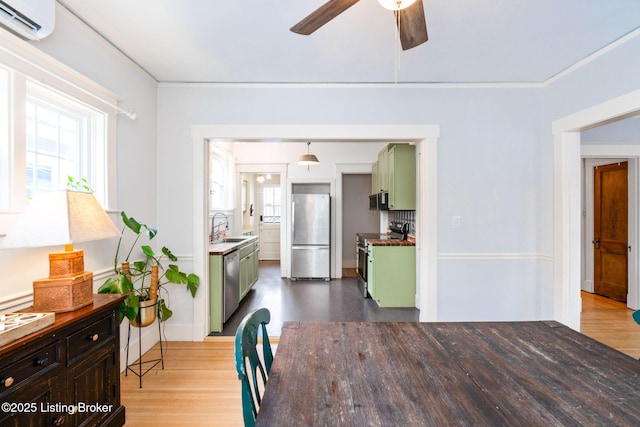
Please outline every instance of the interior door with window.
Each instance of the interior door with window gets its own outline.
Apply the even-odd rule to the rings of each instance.
[[[628,290],[628,161],[613,164],[595,167],[594,175],[594,293],[620,301],[626,302]]]
[[[280,260],[280,235],[281,213],[281,188],[279,183],[261,184],[260,199],[260,213],[259,232],[260,260]]]

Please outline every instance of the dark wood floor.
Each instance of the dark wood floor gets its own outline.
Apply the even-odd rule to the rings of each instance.
[[[165,370],[155,368],[144,377],[143,388],[139,388],[138,378],[134,375],[121,374],[122,393],[121,400],[127,411],[126,427],[151,426],[159,427],[216,425],[226,427],[243,426],[241,408],[240,386],[234,366],[234,341],[230,336],[207,337],[204,342],[170,342],[165,344]],[[362,301],[352,288],[356,284],[345,279],[318,283],[290,282],[279,278],[279,267],[277,263],[263,263],[261,271],[261,281],[230,322],[223,334],[233,335],[238,323],[247,311],[262,304],[272,308],[274,316],[271,326],[277,328],[277,333],[270,331],[273,344],[278,342],[282,317],[278,309],[282,306],[289,317],[297,316],[308,310],[292,308],[301,301],[310,303],[307,316],[316,316],[320,308],[325,306],[339,295],[350,295],[356,311],[369,314],[373,320],[378,312],[399,317],[402,312],[391,309],[390,314],[371,306],[372,300]],[[583,309],[581,316],[581,331],[586,335],[612,347],[636,359],[640,357],[640,327],[631,318],[632,311],[622,304],[597,295],[582,293]],[[307,290],[321,296],[317,302],[303,296],[295,290]],[[159,357],[160,349],[157,343],[146,356],[152,359]],[[266,290],[279,284],[282,288],[271,296]],[[407,316],[417,320],[417,310],[409,310]],[[334,286],[345,283],[344,290]]]
[[[364,298],[358,289],[357,278],[347,272],[348,277],[329,281],[319,280],[304,280],[292,281],[280,277],[280,264],[276,261],[261,261],[258,281],[241,303],[240,307],[224,325],[222,333],[212,333],[211,336],[231,336],[235,334],[238,325],[247,313],[257,308],[264,307],[269,309],[272,317],[268,329],[269,335],[279,336],[283,321],[419,321],[419,310],[412,308],[379,308],[371,298]]]

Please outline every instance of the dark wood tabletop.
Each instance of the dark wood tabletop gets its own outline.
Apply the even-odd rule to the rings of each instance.
[[[608,426],[640,426],[640,362],[556,322],[463,322],[459,323],[307,322],[285,322],[257,420],[256,426]]]

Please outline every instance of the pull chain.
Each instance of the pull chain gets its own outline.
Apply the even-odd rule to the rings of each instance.
[[[400,12],[399,9],[396,13],[396,27],[397,29],[395,39],[394,47],[395,69],[395,84],[399,83],[398,82],[398,73],[400,65],[399,64],[399,49],[400,27],[401,24],[400,19]],[[402,3],[398,0],[398,6]]]

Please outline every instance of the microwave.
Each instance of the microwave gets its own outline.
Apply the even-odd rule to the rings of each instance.
[[[368,197],[370,202],[369,209],[372,210],[388,210],[388,193],[384,192],[380,192],[382,193],[373,194]]]

